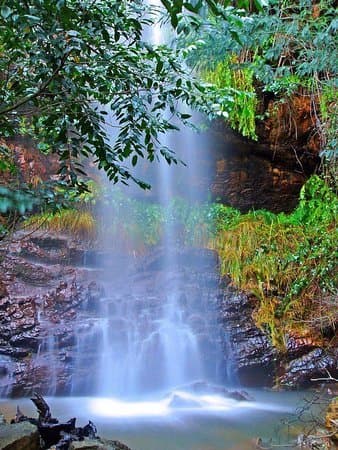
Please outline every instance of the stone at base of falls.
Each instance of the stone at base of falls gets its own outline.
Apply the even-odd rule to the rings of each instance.
[[[246,392],[247,391],[241,390],[229,390],[223,386],[214,384],[204,381],[200,380],[195,382],[184,385],[178,388],[179,390],[188,391],[199,394],[215,394],[223,397],[228,398],[239,401],[252,401],[255,399]]]
[[[168,405],[172,408],[192,408],[201,407],[201,403],[199,401],[189,398],[184,397],[178,394],[174,394],[171,399]]]
[[[335,379],[338,375],[338,349],[334,349],[330,352],[324,350],[320,348],[316,348],[311,352],[291,361],[286,367],[285,374],[278,380],[282,386],[294,388],[305,386],[318,379],[318,381],[327,379],[329,382],[329,375]]]
[[[0,449],[5,450],[40,450],[40,439],[37,427],[26,420],[25,422],[22,422],[14,424],[0,424]]]
[[[86,439],[82,441],[76,441],[71,443],[69,450],[132,450],[124,444],[118,441],[107,440],[99,438],[100,439]]]

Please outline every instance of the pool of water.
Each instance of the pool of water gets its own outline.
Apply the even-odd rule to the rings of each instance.
[[[293,440],[299,431],[297,424],[291,429],[284,424],[288,421],[294,421],[297,415],[297,408],[301,407],[307,394],[303,392],[273,392],[256,390],[249,393],[255,400],[241,402],[214,395],[197,395],[185,392],[176,392],[158,400],[146,399],[136,402],[125,402],[110,398],[78,397],[52,397],[46,399],[51,408],[53,416],[63,421],[76,416],[78,426],[83,426],[91,419],[98,428],[98,434],[102,437],[120,440],[135,450],[248,450],[254,448],[254,443],[260,436],[265,443],[271,438],[275,444],[286,445],[282,449]],[[35,417],[36,413],[31,401],[26,398],[12,400],[4,399],[0,400],[0,411],[8,418],[14,417],[17,404],[24,414]]]

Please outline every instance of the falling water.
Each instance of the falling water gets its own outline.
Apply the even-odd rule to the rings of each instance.
[[[187,166],[172,166],[163,161],[154,164],[157,170],[154,178],[158,183],[153,187],[157,194],[157,199],[167,213],[164,223],[162,242],[157,254],[157,267],[151,271],[146,271],[140,262],[136,271],[132,260],[124,259],[116,249],[116,244],[105,235],[102,240],[107,254],[111,248],[111,255],[104,260],[106,297],[102,298],[91,318],[89,328],[83,335],[78,331],[78,347],[75,365],[77,374],[85,364],[91,366],[91,380],[85,384],[75,376],[73,382],[73,394],[93,394],[103,397],[116,397],[124,399],[133,399],[172,391],[181,386],[185,386],[199,380],[217,382],[217,360],[221,360],[218,342],[218,329],[215,309],[217,285],[217,258],[213,255],[180,247],[176,226],[168,215],[173,197],[183,191],[187,202],[197,202],[195,182],[202,179],[201,164],[197,163],[196,152],[202,148],[205,153],[207,144],[205,137],[197,134],[186,126],[176,136],[173,132],[163,137],[162,145],[169,147],[185,162]],[[161,26],[155,25],[151,30],[150,40],[156,45],[163,43]],[[103,219],[109,224],[114,216],[121,213],[106,206]],[[208,261],[208,269],[203,266],[203,258]],[[152,0],[152,4],[159,6],[162,2]],[[210,267],[213,273],[204,274]]]

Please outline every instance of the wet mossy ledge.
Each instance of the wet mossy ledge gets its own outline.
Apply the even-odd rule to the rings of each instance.
[[[24,224],[28,229],[35,225],[54,233],[67,232],[79,239],[87,239],[89,247],[94,249],[98,246],[97,236],[103,234],[108,237],[113,251],[137,256],[146,255],[160,244],[165,224],[169,220],[175,229],[177,238],[173,246],[200,247],[214,250],[219,254],[221,276],[226,280],[226,285],[250,299],[250,308],[245,308],[253,326],[265,337],[272,347],[270,359],[272,381],[292,386],[294,382],[285,375],[285,369],[296,356],[304,356],[315,350],[314,358],[323,366],[323,375],[327,367],[323,362],[328,355],[333,355],[337,344],[336,328],[337,324],[336,297],[337,293],[336,246],[338,235],[336,225],[338,202],[335,192],[318,176],[312,176],[302,188],[298,206],[291,214],[280,213],[276,214],[262,210],[242,214],[237,209],[219,204],[208,204],[192,206],[182,199],[175,198],[165,212],[159,204],[132,199],[120,192],[111,199],[109,207],[121,212],[112,216],[112,220],[98,229],[95,217],[101,207],[92,199],[91,207],[78,204],[78,209],[61,211],[56,215],[45,214],[31,218]],[[77,221],[68,219],[75,216]]]

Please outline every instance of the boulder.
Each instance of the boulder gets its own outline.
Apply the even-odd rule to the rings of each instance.
[[[177,393],[173,394],[169,403],[170,408],[196,408],[201,407],[201,403],[198,401],[194,399],[190,398],[188,398]]]
[[[113,440],[107,440],[99,438],[100,439],[86,439],[82,441],[75,441],[70,444],[69,450],[131,450],[129,447],[119,441]]]
[[[40,440],[38,431],[36,426],[26,421],[22,422],[13,424],[0,424],[0,448],[3,450],[40,450]]]
[[[201,380],[181,386],[179,389],[185,391],[190,391],[199,394],[213,394],[225,397],[226,398],[230,398],[239,401],[252,401],[254,400],[246,391],[242,390],[229,390],[222,386],[214,384]]]
[[[329,377],[328,373],[334,378],[338,376],[338,349],[332,350],[332,352],[328,352],[321,348],[317,348],[311,352],[291,361],[285,368],[285,373],[279,380],[281,385],[290,388],[299,388],[308,386],[317,379],[320,382]]]
[[[98,439],[85,439],[82,441],[73,441],[70,445],[69,450],[132,450],[128,446],[119,441],[114,441],[106,439],[96,438]]]

